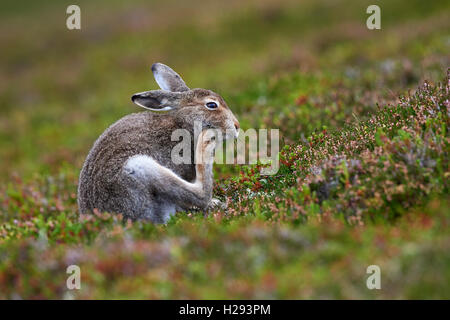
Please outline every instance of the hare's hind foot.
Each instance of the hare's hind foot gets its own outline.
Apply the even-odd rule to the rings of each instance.
[[[226,204],[218,199],[214,198],[212,198],[209,203],[206,209],[206,211],[216,210],[218,209],[222,209],[222,210],[226,209]]]
[[[206,207],[202,209],[196,206],[191,207],[189,210],[189,211],[200,212],[208,213],[208,212],[219,209],[226,209],[226,204],[218,199],[214,198],[212,198]]]

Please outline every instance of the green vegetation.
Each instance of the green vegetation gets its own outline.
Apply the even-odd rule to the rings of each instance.
[[[3,1],[0,7],[0,195],[0,298],[320,298],[395,298],[450,298],[450,203],[449,192],[450,62],[449,1],[380,1],[383,30],[371,31],[365,27],[365,10],[371,1],[248,1],[193,1],[188,5],[170,1],[122,3],[118,1],[79,1],[82,9],[82,31],[67,31],[64,20],[67,4],[45,1],[28,9],[13,1]],[[103,212],[78,219],[76,200],[77,177],[91,144],[107,126],[125,114],[140,111],[129,99],[133,93],[154,88],[149,67],[156,60],[174,67],[192,87],[208,87],[223,95],[244,128],[280,128],[283,149],[280,153],[280,171],[274,176],[260,176],[260,166],[216,166],[215,196],[227,203],[229,209],[213,211],[206,216],[195,212],[179,214],[163,227],[146,223],[122,224],[119,216]],[[66,287],[66,267],[72,264],[81,266],[82,290],[69,291]],[[366,289],[366,267],[373,264],[381,266],[382,290]]]

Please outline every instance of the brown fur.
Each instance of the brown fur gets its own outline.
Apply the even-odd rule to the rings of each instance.
[[[222,98],[214,92],[203,89],[187,90],[179,92],[171,92],[163,90],[150,91],[132,96],[144,107],[154,110],[169,107],[173,109],[165,113],[144,112],[127,115],[108,128],[97,140],[88,155],[80,174],[78,194],[79,209],[81,213],[91,212],[95,208],[101,211],[122,213],[126,217],[133,220],[146,219],[159,223],[166,221],[165,211],[174,206],[176,211],[195,206],[205,209],[212,196],[212,165],[201,165],[196,168],[194,158],[198,150],[191,144],[192,164],[174,164],[171,160],[171,150],[179,141],[171,141],[171,135],[174,129],[187,129],[194,138],[193,121],[201,121],[203,129],[210,128],[219,129],[223,132],[233,127],[239,128],[238,122]],[[200,169],[204,172],[201,183],[202,191],[198,196],[194,193],[198,191],[174,178],[166,184],[160,179],[149,181],[134,177],[124,170],[124,166],[130,158],[137,155],[149,156],[162,166],[157,173],[167,177],[167,168],[187,182],[195,182]],[[161,64],[155,64],[153,68],[158,72],[160,77],[174,88],[184,88],[179,79],[170,72],[170,68]],[[212,99],[218,102],[219,106],[216,111],[205,108],[206,99]]]

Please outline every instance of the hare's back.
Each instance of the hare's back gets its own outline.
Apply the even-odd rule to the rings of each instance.
[[[195,179],[195,169],[193,165],[175,165],[171,160],[171,151],[176,142],[171,141],[171,133],[176,127],[175,121],[170,117],[148,112],[142,112],[125,116],[106,129],[94,144],[86,159],[80,175],[78,197],[80,211],[84,212],[95,208],[109,211],[120,210],[111,207],[117,207],[114,199],[123,199],[128,191],[122,176],[122,169],[127,160],[136,155],[148,155],[163,165],[171,169],[181,177],[189,181]]]

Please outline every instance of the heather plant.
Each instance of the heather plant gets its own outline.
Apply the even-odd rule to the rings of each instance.
[[[426,82],[413,94],[400,98],[400,102],[394,106],[384,106],[369,119],[349,125],[338,131],[324,130],[315,133],[308,138],[308,143],[288,146],[280,154],[282,166],[279,170],[284,174],[273,177],[260,176],[257,168],[251,168],[230,184],[224,194],[229,203],[236,203],[234,199],[239,199],[234,212],[251,212],[256,202],[261,213],[260,202],[265,203],[264,210],[265,214],[274,218],[301,220],[310,214],[318,214],[330,207],[336,208],[346,217],[348,222],[361,223],[367,218],[376,220],[379,213],[386,219],[394,218],[418,202],[434,193],[448,194],[448,164],[449,90],[448,74],[444,81],[436,86]],[[281,203],[281,209],[276,205]]]
[[[66,7],[55,2],[23,8],[18,2],[4,0],[0,6],[0,162],[0,299],[184,299],[450,299],[449,107],[449,1],[390,1],[381,3],[382,30],[368,30],[365,23],[367,3],[351,0],[345,3],[325,0],[289,1],[195,1],[196,5],[180,7],[172,2],[144,2],[78,1],[83,14],[81,30],[67,30],[63,17]],[[224,97],[243,129],[278,129],[280,134],[279,171],[274,175],[263,175],[260,170],[269,164],[215,164],[213,195],[227,205],[205,213],[193,210],[176,213],[165,225],[155,225],[144,221],[124,222],[121,215],[95,210],[92,214],[79,217],[76,194],[80,169],[93,142],[111,123],[130,113],[141,111],[128,100],[137,88],[151,88],[148,66],[158,60],[173,66],[189,84],[214,90]],[[382,289],[370,291],[366,285],[368,265],[380,266]],[[71,290],[66,286],[68,266],[79,266],[81,273],[81,290]]]

